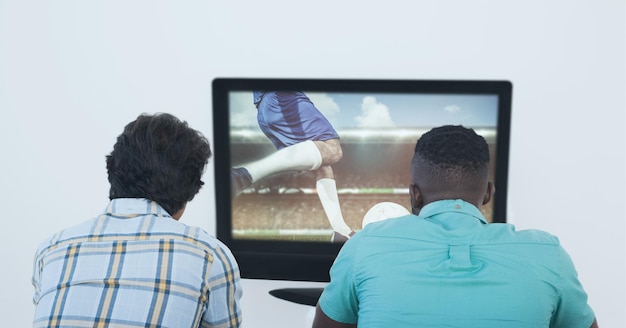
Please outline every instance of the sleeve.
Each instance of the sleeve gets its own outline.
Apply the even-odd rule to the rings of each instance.
[[[34,289],[33,304],[37,305],[39,302],[41,295],[41,261],[39,256],[39,252],[38,250],[35,254],[34,258],[33,269],[32,280],[32,284],[34,287]]]
[[[352,324],[356,324],[358,315],[358,300],[354,275],[354,264],[358,262],[356,260],[358,245],[361,239],[358,232],[344,244],[333,264],[330,271],[330,281],[324,290],[318,302],[319,306],[328,317],[338,322]]]
[[[588,297],[581,284],[578,278],[578,274],[570,257],[564,249],[559,246],[559,253],[557,258],[553,264],[558,271],[559,275],[555,284],[557,287],[559,295],[559,299],[556,310],[553,314],[550,327],[559,328],[581,327],[588,328],[594,322],[595,314],[587,302]]]
[[[240,327],[242,319],[240,303],[242,292],[240,274],[238,265],[232,253],[224,245],[220,244],[215,251],[215,258],[211,270],[209,281],[209,291],[207,308],[203,316],[202,327],[218,327],[223,328]]]
[[[33,260],[33,271],[31,279],[32,284],[34,288],[33,302],[34,306],[38,304],[41,298],[42,271],[42,267],[44,262],[44,257],[47,252],[48,247],[51,245],[52,241],[50,240],[46,240],[40,244],[35,252]],[[59,235],[57,234],[55,237]]]

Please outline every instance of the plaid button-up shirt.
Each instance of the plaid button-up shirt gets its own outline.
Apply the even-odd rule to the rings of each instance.
[[[201,229],[187,226],[175,220],[156,203],[145,199],[113,199],[103,214],[96,218],[57,233],[39,247],[34,260],[33,284],[35,288],[34,301],[36,308],[33,327],[239,327],[241,320],[240,300],[241,296],[241,286],[238,265],[227,247]]]

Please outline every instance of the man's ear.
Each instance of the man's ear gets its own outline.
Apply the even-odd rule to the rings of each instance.
[[[495,186],[492,182],[488,182],[487,189],[485,193],[482,205],[484,205],[490,202],[492,198],[495,193]]]
[[[423,198],[422,197],[421,192],[416,184],[411,184],[409,188],[411,200],[411,204],[412,212],[413,214],[418,215],[420,211],[424,204]]]

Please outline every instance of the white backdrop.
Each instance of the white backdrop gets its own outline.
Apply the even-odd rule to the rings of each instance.
[[[254,1],[52,1],[0,0],[0,202],[3,218],[0,280],[5,285],[0,294],[0,322],[7,327],[29,327],[32,315],[31,259],[38,243],[50,233],[96,215],[106,205],[108,188],[104,159],[124,125],[142,112],[168,111],[187,121],[212,139],[210,82],[216,77],[389,78],[398,79],[507,79],[514,84],[509,196],[509,220],[522,228],[540,228],[557,235],[571,254],[602,327],[625,327],[625,218],[626,214],[625,171],[626,50],[625,4],[622,0],[493,1],[330,1],[302,2],[282,0]],[[244,295],[245,327],[304,327],[310,308],[276,299],[266,293],[273,288],[319,285],[313,284],[246,280]],[[189,206],[183,221],[214,233],[213,167],[206,173],[207,186]]]

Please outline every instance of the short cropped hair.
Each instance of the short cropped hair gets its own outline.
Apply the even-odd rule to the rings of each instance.
[[[152,115],[142,114],[134,121],[129,123],[124,129],[123,133],[119,135],[111,153],[105,157],[110,187],[109,198],[145,198],[155,201],[170,214],[174,214],[184,207],[187,202],[192,200],[204,183],[201,178],[209,159],[212,154],[208,140],[199,132],[189,127],[187,123],[170,114],[163,113]]]
[[[464,185],[488,178],[490,157],[488,146],[484,138],[476,133],[473,129],[457,125],[447,125],[437,127],[422,135],[416,143],[411,172],[414,184],[418,175],[422,178],[438,183],[452,185]]]

